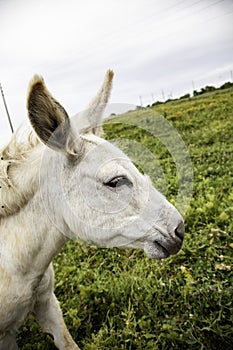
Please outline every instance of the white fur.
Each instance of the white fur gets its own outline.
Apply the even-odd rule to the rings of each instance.
[[[43,330],[53,335],[55,344],[61,350],[72,350],[79,349],[71,337],[64,323],[59,305],[53,292],[54,279],[51,261],[68,239],[78,239],[100,246],[143,249],[149,257],[161,259],[178,252],[181,246],[184,230],[182,218],[175,208],[153,187],[149,179],[138,171],[127,156],[114,146],[100,137],[101,121],[103,110],[102,103],[106,103],[110,94],[113,73],[108,71],[103,85],[89,110],[82,115],[82,123],[75,131],[72,126],[76,121],[67,124],[65,144],[63,138],[60,146],[58,137],[55,141],[47,140],[43,128],[52,135],[54,131],[49,120],[50,112],[58,113],[57,120],[61,123],[67,121],[66,113],[52,97],[46,88],[43,79],[37,76],[31,81],[28,100],[29,117],[38,135],[32,133],[26,141],[18,142],[15,136],[0,154],[0,225],[0,350],[17,349],[15,333],[30,313],[34,313]],[[117,176],[128,180],[115,189],[109,186],[109,181]],[[38,137],[50,147],[46,147],[39,141]]]

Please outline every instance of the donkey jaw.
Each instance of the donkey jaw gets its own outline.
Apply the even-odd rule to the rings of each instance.
[[[151,241],[147,241],[144,246],[144,250],[148,257],[152,259],[164,259],[171,255],[178,253],[181,248],[182,244],[182,241],[179,242],[175,241],[171,242],[167,242],[163,240],[155,239],[157,240]]]

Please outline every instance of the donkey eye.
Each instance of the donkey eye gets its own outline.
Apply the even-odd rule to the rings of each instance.
[[[119,187],[124,185],[131,186],[133,185],[131,181],[127,178],[124,176],[117,176],[106,182],[103,184],[106,186],[113,188]]]

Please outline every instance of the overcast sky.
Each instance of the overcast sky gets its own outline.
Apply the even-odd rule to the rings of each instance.
[[[116,72],[111,102],[118,103],[141,104],[146,105],[155,100],[171,97],[176,97],[191,91],[193,86],[197,89],[208,84],[218,86],[226,81],[230,81],[233,68],[233,0],[91,0],[0,0],[0,81],[3,87],[10,114],[15,128],[27,121],[26,103],[27,84],[35,72],[43,75],[49,89],[52,93],[63,105],[71,116],[84,108],[96,92],[102,81],[107,68],[111,68]],[[11,134],[2,100],[0,98],[0,146],[8,140]]]

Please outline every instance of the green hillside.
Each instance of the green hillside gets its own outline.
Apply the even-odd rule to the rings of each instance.
[[[141,170],[153,175],[156,171],[150,157],[154,156],[165,180],[161,182],[158,174],[152,179],[157,187],[174,203],[181,186],[177,174],[177,163],[166,145],[176,141],[167,134],[169,129],[163,130],[156,136],[156,112],[163,116],[182,138],[190,156],[191,164],[187,156],[185,164],[189,165],[189,175],[193,172],[193,189],[189,208],[185,215],[186,229],[186,236],[183,248],[177,255],[161,261],[150,260],[143,252],[130,250],[120,251],[116,249],[108,250],[89,247],[73,242],[68,244],[57,257],[54,263],[56,274],[56,294],[61,304],[67,325],[81,349],[90,350],[146,349],[151,350],[161,349],[174,350],[186,349],[231,350],[233,342],[232,301],[233,290],[232,259],[233,242],[232,238],[233,224],[233,88],[224,90],[218,90],[191,98],[172,101],[155,106],[149,110],[144,109],[131,112],[107,123],[104,128],[108,139],[117,139],[130,152],[135,155],[135,163]],[[36,349],[55,349],[49,337],[43,334],[32,318],[21,329],[18,338],[20,349]],[[182,174],[186,176],[186,170]]]

